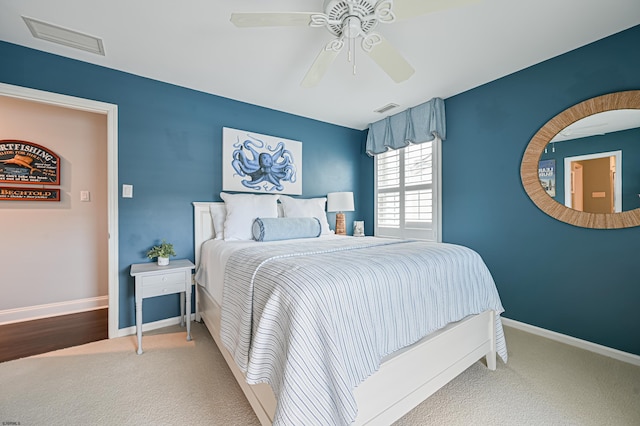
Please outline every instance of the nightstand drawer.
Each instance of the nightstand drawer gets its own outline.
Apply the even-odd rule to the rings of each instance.
[[[184,282],[179,284],[155,284],[143,287],[143,298],[152,297],[167,294],[172,294],[185,291],[185,287]]]
[[[148,287],[154,287],[158,285],[164,285],[179,284],[184,287],[185,281],[185,272],[181,271],[180,272],[157,274],[158,275],[142,276],[142,285],[145,290]]]
[[[185,278],[186,274],[183,272],[179,272],[175,273],[170,273],[159,275],[148,276],[142,277],[142,286],[143,298],[157,296],[165,294],[171,294],[185,291]]]

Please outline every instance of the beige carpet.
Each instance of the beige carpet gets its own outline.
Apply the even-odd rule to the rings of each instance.
[[[139,357],[135,352],[136,341],[134,336],[96,342],[47,354],[0,364],[0,421],[5,424],[42,425],[258,425],[257,420],[203,324],[192,323],[193,342],[186,342],[184,330],[176,326],[146,333],[143,342],[145,353]],[[640,425],[640,368],[506,327],[505,329],[510,357],[508,366],[498,362],[498,370],[490,373],[481,362],[477,363],[398,422],[398,426],[437,425]]]

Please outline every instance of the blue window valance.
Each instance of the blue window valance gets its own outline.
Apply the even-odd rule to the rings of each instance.
[[[440,98],[434,98],[429,101],[406,110],[369,125],[366,146],[366,153],[371,156],[382,153],[390,149],[397,149],[402,148],[412,143],[420,143],[430,141],[437,137],[442,140],[446,140],[446,125],[444,101]]]

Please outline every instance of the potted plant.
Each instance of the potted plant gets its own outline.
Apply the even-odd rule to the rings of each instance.
[[[169,256],[176,256],[173,245],[170,243],[168,243],[163,239],[160,245],[153,246],[147,253],[147,257],[151,259],[157,258],[157,262],[159,266],[165,266],[169,264]]]

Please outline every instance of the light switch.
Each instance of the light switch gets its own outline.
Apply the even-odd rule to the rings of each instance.
[[[85,202],[89,202],[90,200],[90,192],[86,190],[82,190],[81,192],[80,190],[80,201]]]
[[[123,184],[122,189],[122,197],[125,198],[133,198],[133,185],[127,184]]]

